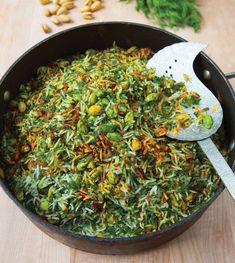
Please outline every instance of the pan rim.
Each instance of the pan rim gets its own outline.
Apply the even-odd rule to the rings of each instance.
[[[129,237],[120,237],[106,238],[93,236],[89,236],[76,233],[70,231],[63,228],[59,226],[54,225],[43,219],[29,210],[24,207],[16,198],[11,192],[3,181],[4,180],[0,180],[0,184],[5,192],[8,196],[20,209],[25,214],[31,219],[41,225],[47,228],[51,229],[58,234],[68,236],[82,240],[91,241],[101,243],[111,243],[115,244],[122,243],[143,241],[150,238],[163,235],[164,234],[171,231],[173,229],[185,224],[190,221],[195,217],[203,213],[224,190],[224,186],[222,182],[212,197],[208,200],[198,209],[188,216],[184,218],[176,223],[164,228],[161,230],[150,233],[137,236]],[[171,36],[180,41],[185,42],[186,40],[173,33],[169,32],[169,31],[152,26],[139,23],[120,21],[107,21],[105,22],[101,22],[91,23],[73,27],[59,32],[48,37],[39,42],[31,47],[26,51],[17,59],[12,64],[7,70],[0,80],[0,88],[5,79],[12,70],[14,69],[15,65],[31,52],[31,51],[49,41],[59,36],[75,30],[79,30],[81,28],[87,28],[97,26],[117,25],[130,26],[135,26],[143,29],[143,28],[155,30]],[[218,71],[227,85],[235,103],[235,93],[230,83],[223,72],[212,59],[203,52],[201,54]]]

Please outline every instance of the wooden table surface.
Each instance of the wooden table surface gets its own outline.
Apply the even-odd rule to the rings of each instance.
[[[127,263],[150,262],[173,263],[224,263],[235,263],[235,205],[226,190],[220,196],[196,224],[181,236],[159,248],[136,255],[122,256],[109,256],[95,255],[75,250],[65,246],[50,238],[35,227],[15,206],[0,188],[0,263],[76,263],[80,262],[89,263],[95,262],[100,263],[118,262]],[[48,36],[41,31],[40,23],[47,20],[42,14],[42,9],[37,0],[0,0],[0,78],[8,68],[25,50]],[[175,32],[190,41],[197,41],[207,43],[206,53],[226,72],[235,71],[235,0],[205,0],[200,2],[203,19],[202,28],[199,33],[195,33],[189,28]],[[96,18],[90,22],[119,20],[151,24],[142,14],[136,12],[133,4],[127,5],[116,0],[105,0],[106,8],[96,14]],[[53,33],[69,27],[88,23],[80,17],[78,9],[71,11],[75,23],[69,25],[53,28]],[[81,7],[83,0],[77,0],[77,5]],[[231,83],[235,86],[235,80]]]

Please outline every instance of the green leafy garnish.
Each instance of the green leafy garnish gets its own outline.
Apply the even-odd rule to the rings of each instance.
[[[183,28],[187,26],[193,27],[196,32],[199,31],[201,22],[201,15],[199,10],[198,5],[196,0],[136,0],[136,7],[138,11],[141,11],[148,17],[155,20],[161,27],[178,28]],[[131,2],[131,0],[122,0],[120,1]]]

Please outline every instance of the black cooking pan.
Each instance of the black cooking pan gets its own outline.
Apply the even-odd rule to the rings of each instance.
[[[178,42],[185,41],[177,36],[157,28],[138,24],[122,22],[111,22],[107,23],[98,23],[76,27],[59,33],[41,42],[29,50],[14,63],[3,77],[0,83],[0,127],[3,127],[3,114],[7,109],[9,100],[17,95],[20,84],[27,82],[34,76],[38,67],[58,58],[68,56],[80,51],[84,51],[90,48],[99,49],[104,49],[112,46],[114,41],[119,46],[126,48],[130,47],[134,45],[140,47],[148,47],[156,52],[166,46]],[[202,207],[191,215],[177,223],[160,231],[150,234],[129,238],[107,238],[89,237],[69,232],[51,224],[30,212],[23,207],[12,194],[5,183],[1,181],[2,188],[9,197],[32,222],[44,232],[53,238],[71,247],[94,253],[107,254],[126,254],[138,252],[158,246],[182,233],[188,228],[195,223],[204,212],[223,190],[224,186],[221,184],[214,196]],[[225,75],[208,56],[202,53],[196,59],[194,65],[195,71],[200,79],[219,99],[222,105],[224,112],[224,121],[226,132],[226,136],[229,142],[230,148],[230,152],[229,161],[232,166],[235,162],[235,113],[234,109],[235,103],[235,99],[233,90],[227,79],[229,77],[235,77],[234,74]]]

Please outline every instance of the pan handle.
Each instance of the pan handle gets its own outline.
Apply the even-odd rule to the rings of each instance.
[[[234,170],[235,172],[235,140],[233,139],[229,146],[230,150],[229,148],[231,154],[231,158],[228,159],[230,159],[229,162],[231,164],[233,172]],[[225,76],[228,80],[229,79],[235,78],[235,72],[229,72],[231,73],[226,73]]]
[[[235,72],[229,72],[231,73],[226,73],[225,76],[227,79],[235,78]]]

